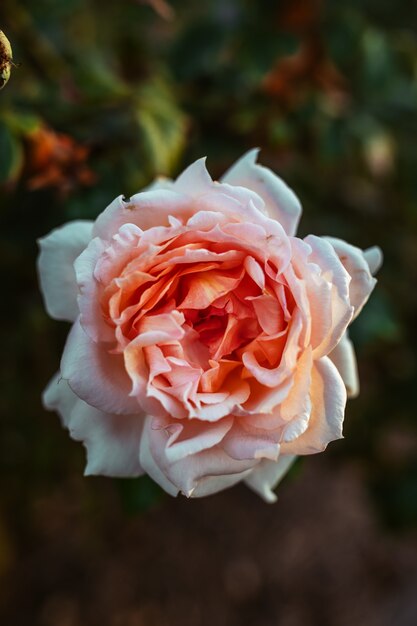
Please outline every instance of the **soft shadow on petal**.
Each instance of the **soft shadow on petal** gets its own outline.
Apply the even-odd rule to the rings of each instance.
[[[132,383],[124,368],[123,356],[118,354],[109,354],[107,345],[94,343],[83,329],[78,319],[74,324],[68,336],[61,362],[61,369],[62,377],[67,381],[74,393],[90,405],[108,413],[125,414],[134,414],[141,411],[137,399],[129,396],[132,387]]]
[[[342,379],[336,367],[328,357],[323,357],[314,363],[312,371],[312,380],[310,390],[310,395],[312,408],[308,428],[301,436],[290,442],[281,444],[281,454],[295,454],[299,455],[312,454],[323,451],[331,441],[342,438],[342,430],[346,400],[346,389]]]
[[[353,319],[359,314],[369,297],[377,282],[371,273],[369,264],[362,250],[342,240],[331,237],[326,237],[326,239],[334,248],[341,262],[351,277],[351,281],[349,287],[349,295],[351,303],[355,309]],[[382,261],[382,255],[378,255],[379,248],[373,248],[369,256],[376,266]]]
[[[383,254],[381,249],[377,245],[367,249],[363,251],[364,256],[369,266],[370,271],[373,275],[378,272],[378,271],[382,265],[383,261]]]
[[[75,440],[84,442],[87,452],[87,464],[84,475],[101,475],[117,477],[130,477],[142,475],[143,471],[139,462],[139,450],[141,434],[144,422],[144,415],[117,415],[105,413],[90,406],[78,398],[73,392],[66,381],[58,373],[50,382],[43,395],[43,401],[46,408],[50,410],[56,410],[59,414],[65,427],[69,430],[71,437]]]
[[[252,471],[244,481],[246,485],[263,498],[267,503],[276,503],[277,497],[273,490],[274,490],[293,464],[297,457],[293,455],[280,455],[276,462],[265,459],[256,467]]]
[[[264,200],[269,216],[277,220],[284,228],[288,235],[295,235],[302,210],[299,200],[294,193],[286,184],[283,180],[276,175],[269,169],[256,163],[256,159],[259,151],[257,148],[248,152],[235,163],[226,173],[222,179],[223,182],[246,187],[254,191]]]
[[[225,437],[221,443],[221,448],[232,458],[236,460],[267,459],[276,461],[279,453],[279,443],[278,445],[279,435],[273,431],[263,430],[251,427],[248,423],[244,428],[244,420],[240,423],[237,419],[235,424]]]
[[[154,418],[148,417],[144,429],[144,439],[142,444],[140,461],[145,470],[149,472],[152,478],[171,494],[173,485],[187,497],[198,497],[219,491],[238,482],[248,474],[259,461],[255,460],[243,461],[238,461],[231,458],[217,446],[199,452],[172,463],[168,459],[165,452],[167,441],[171,435],[162,429],[155,429]]]
[[[353,345],[348,336],[347,330],[340,341],[330,354],[328,355],[337,368],[345,384],[348,398],[354,398],[358,396],[359,392],[359,380],[355,353]]]
[[[155,460],[151,449],[150,440],[151,429],[154,418],[149,415],[146,419],[142,435],[140,444],[139,461],[145,472],[161,487],[170,495],[175,496],[179,494],[179,488],[170,481]]]
[[[314,350],[313,354],[315,358],[326,355],[336,346],[351,320],[354,313],[354,307],[350,298],[351,276],[341,261],[330,241],[310,234],[304,241],[311,246],[312,252],[309,257],[309,263],[319,265],[322,279],[326,281],[331,288],[330,299],[331,326],[328,333],[323,336],[318,335],[320,342],[316,341],[312,332],[312,343]],[[320,299],[316,300],[314,286],[310,289],[309,298],[312,303],[314,300],[317,308],[314,315],[315,319],[320,319]]]
[[[77,295],[78,291],[74,268],[74,261],[86,247],[91,239],[93,223],[89,221],[72,221],[59,228],[54,230],[45,237],[38,240],[40,248],[40,254],[38,258],[38,271],[40,283],[46,309],[49,315],[56,320],[74,321],[78,315]]]
[[[98,260],[105,250],[105,244],[100,238],[96,237],[90,241],[88,246],[76,260],[74,266],[79,293],[78,296],[78,304],[80,315],[80,321],[82,326],[85,331],[93,341],[98,342],[101,340],[108,341],[114,341],[114,329],[109,326],[104,319],[101,308],[100,295],[100,286],[94,275],[95,268]]]
[[[166,423],[157,424],[158,420],[154,420],[153,429],[164,429],[169,436],[166,442],[165,452],[168,462],[173,463],[194,454],[213,447],[221,442],[232,426],[233,422],[233,417],[228,417],[214,423],[204,424],[197,423],[196,420],[190,422],[186,421],[175,423],[164,420]]]

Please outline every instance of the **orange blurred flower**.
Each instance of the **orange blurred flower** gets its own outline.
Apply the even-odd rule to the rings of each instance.
[[[305,39],[296,53],[279,60],[275,66],[265,77],[262,86],[264,91],[269,95],[279,100],[285,105],[290,107],[296,105],[305,98],[307,92],[313,88],[323,92],[338,101],[345,101],[347,97],[346,80],[326,54],[322,42],[314,36]]]
[[[66,195],[79,186],[91,185],[96,179],[94,172],[90,169],[86,162],[90,152],[90,148],[77,143],[70,135],[56,132],[42,125],[28,136],[27,171],[29,177],[27,181],[28,188],[32,190],[44,188],[56,188],[61,195]]]
[[[291,33],[300,38],[300,46],[294,54],[280,58],[272,69],[268,72],[263,81],[262,86],[263,91],[289,108],[299,105],[311,90],[317,90],[323,93],[335,109],[343,109],[348,102],[347,81],[332,61],[326,51],[322,33],[322,0],[288,0],[280,9],[277,19],[278,29]]]

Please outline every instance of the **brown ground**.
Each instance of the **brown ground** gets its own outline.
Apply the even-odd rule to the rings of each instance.
[[[321,456],[307,459],[297,477],[283,483],[277,505],[267,505],[243,486],[203,500],[165,499],[145,514],[128,517],[123,513],[113,483],[104,479],[90,479],[87,489],[97,488],[99,504],[95,511],[85,501],[86,480],[78,478],[54,494],[39,499],[33,512],[32,537],[2,584],[3,624],[10,626],[175,626],[415,626],[417,622],[417,535],[391,535],[378,527],[358,467]]]

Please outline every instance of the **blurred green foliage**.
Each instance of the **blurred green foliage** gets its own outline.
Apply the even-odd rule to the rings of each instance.
[[[364,247],[379,243],[386,257],[377,291],[351,330],[358,354],[362,393],[348,408],[344,441],[329,447],[336,459],[355,458],[366,468],[370,489],[382,518],[394,526],[417,525],[416,321],[417,317],[417,54],[417,5],[409,0],[400,11],[397,4],[368,0],[253,2],[238,0],[157,3],[128,0],[106,3],[95,0],[1,0],[0,27],[12,41],[15,60],[21,63],[0,95],[0,195],[2,291],[2,363],[1,510],[17,529],[23,529],[37,497],[82,472],[83,450],[59,429],[57,417],[45,414],[40,403],[40,392],[57,367],[67,328],[46,318],[35,275],[36,238],[69,219],[95,217],[118,194],[132,195],[158,175],[175,176],[189,161],[206,154],[210,171],[216,178],[249,147],[261,146],[260,161],[281,174],[303,200],[304,212],[300,233],[332,234]],[[140,512],[156,501],[160,493],[143,479],[116,485],[127,512]],[[99,480],[95,479],[86,488],[87,512]]]

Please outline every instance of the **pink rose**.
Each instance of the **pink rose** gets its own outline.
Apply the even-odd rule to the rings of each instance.
[[[296,456],[323,451],[329,442],[341,437],[346,396],[359,392],[354,352],[346,330],[368,298],[376,282],[372,275],[382,261],[378,247],[364,252],[340,240],[310,236],[302,240],[294,236],[302,209],[294,193],[272,172],[256,163],[256,149],[241,158],[218,183],[211,180],[202,158],[189,167],[175,182],[162,180],[128,200],[119,197],[93,222],[77,221],[66,224],[40,241],[39,274],[46,307],[52,317],[73,322],[58,373],[43,394],[46,408],[57,410],[73,438],[84,442],[87,449],[86,475],[137,476],[146,472],[169,493],[196,497],[216,492],[242,480],[269,502],[275,500],[274,488]]]

